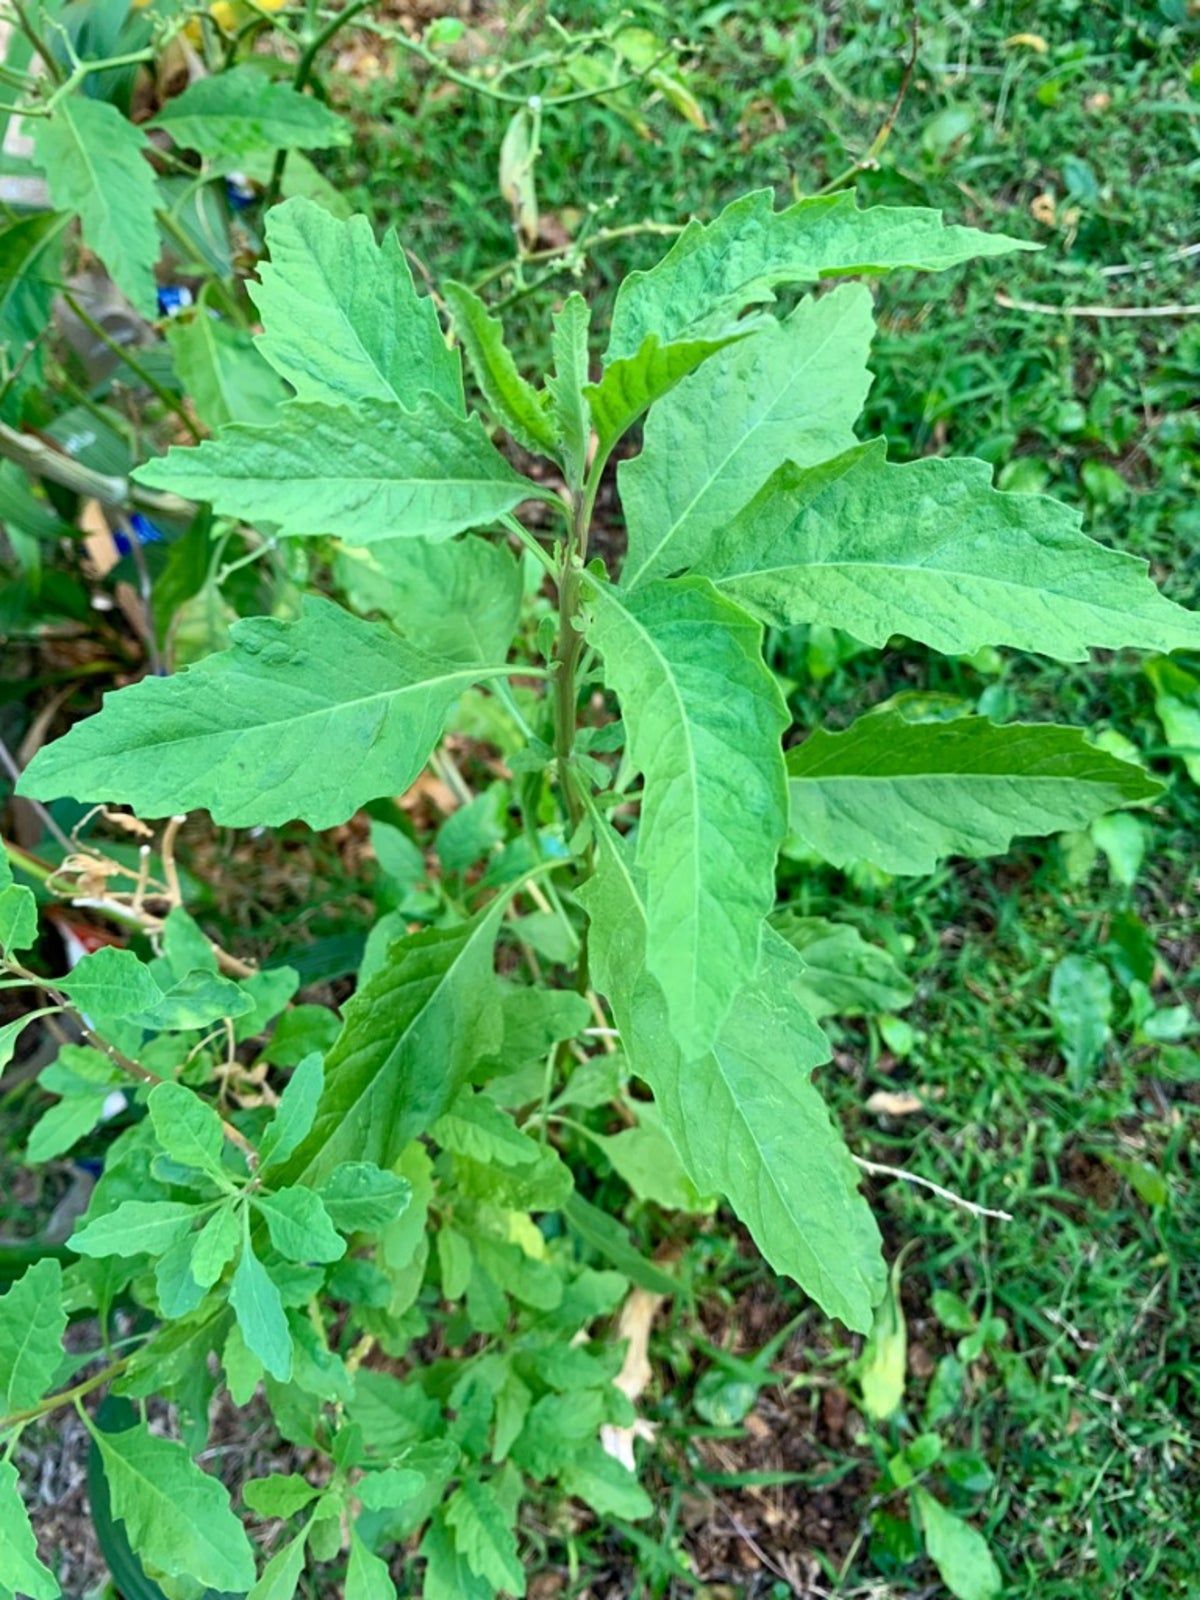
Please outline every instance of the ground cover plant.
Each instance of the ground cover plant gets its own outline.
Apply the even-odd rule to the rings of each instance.
[[[967,715],[947,694],[905,694],[781,754],[782,699],[761,657],[759,621],[768,622],[768,660],[843,689],[864,647],[901,637],[962,658],[990,644],[1078,659],[1089,645],[1194,648],[1194,621],[1153,594],[1143,569],[1090,544],[1064,510],[1029,496],[1000,496],[983,469],[943,461],[904,467],[857,443],[870,305],[859,285],[787,298],[817,277],[893,266],[944,267],[1007,241],[943,229],[928,214],[859,212],[845,196],[777,212],[768,195],[693,228],[656,271],[629,279],[612,313],[608,361],[588,383],[585,304],[568,299],[546,340],[554,361],[544,385],[529,384],[504,353],[499,329],[469,289],[439,285],[494,442],[468,420],[458,359],[447,355],[430,298],[416,294],[398,251],[298,200],[274,209],[255,293],[265,332],[256,348],[296,392],[284,411],[304,429],[227,426],[141,475],[144,488],[213,503],[218,540],[336,597],[233,626],[231,644],[113,697],[99,717],[46,749],[24,781],[51,801],[56,791],[129,804],[144,817],[197,807],[260,828],[304,816],[320,827],[371,806],[382,910],[336,1039],[330,1009],[289,1006],[299,975],[256,973],[211,944],[182,907],[170,827],[111,903],[153,936],[153,953],[101,950],[60,981],[41,975],[51,1010],[86,1031],[43,1075],[58,1103],[34,1130],[35,1161],[89,1133],[131,1070],[144,1086],[74,1239],[65,1306],[101,1318],[127,1295],[165,1325],[112,1351],[105,1382],[139,1400],[164,1394],[178,1403],[188,1446],[200,1449],[213,1375],[199,1376],[196,1349],[220,1350],[225,1384],[247,1397],[261,1374],[282,1433],[303,1453],[305,1482],[268,1477],[244,1495],[252,1526],[270,1520],[265,1593],[332,1561],[333,1580],[358,1593],[390,1592],[375,1555],[422,1529],[423,1563],[395,1567],[424,1593],[516,1590],[524,1581],[513,1533],[522,1492],[545,1504],[545,1486],[636,1524],[652,1504],[595,1441],[601,1428],[629,1428],[611,1344],[556,1372],[553,1351],[578,1330],[599,1336],[630,1282],[685,1300],[678,1277],[641,1257],[593,1202],[612,1203],[610,1168],[646,1207],[698,1216],[730,1199],[766,1255],[830,1313],[864,1333],[874,1325],[855,1378],[864,1416],[880,1422],[875,1563],[903,1572],[922,1540],[953,1592],[997,1592],[999,1575],[961,1513],[991,1480],[980,1460],[944,1449],[954,1390],[982,1361],[1019,1387],[1006,1326],[944,1292],[933,1307],[958,1354],[940,1362],[919,1437],[890,1436],[903,1395],[903,1314],[854,1172],[808,1076],[829,1050],[812,1018],[884,1011],[880,1037],[902,1061],[915,1047],[900,968],[822,902],[823,860],[867,887],[1003,848],[1013,834],[1070,830],[1128,864],[1143,825],[1113,806],[1158,799],[1159,785],[1120,742]],[[152,1431],[89,1426],[107,1476],[117,1523],[166,1586],[250,1581],[242,1546],[213,1489]],[[432,853],[389,800],[432,758],[443,783],[456,770],[435,750],[445,723],[500,751],[505,766],[441,828]],[[351,258],[391,294],[392,317],[376,320],[374,358],[313,333],[313,267]],[[1077,1093],[1095,1072],[1112,1010],[1096,960],[1059,963],[1054,1011]],[[605,458],[653,400],[641,451],[618,470],[629,554],[587,562]],[[713,1350],[713,1369],[695,1394],[700,1415],[718,1429],[734,1426],[771,1372]],[[1136,917],[1110,954],[1147,1038],[1169,1042],[1187,1023],[1157,1006]],[[49,1306],[41,1370],[61,1329],[47,1262],[5,1302],[13,1325]],[[139,1502],[138,1464],[176,1476],[182,1523]],[[28,979],[29,894],[6,890],[15,982]],[[1155,666],[1161,708],[1187,707],[1187,658]],[[819,391],[796,369],[822,329],[831,386]],[[874,785],[910,797],[923,822],[891,827]],[[705,303],[710,261],[734,259],[745,275]],[[402,441],[422,470],[369,458],[378,437]],[[37,1373],[12,1362],[24,1410],[40,1413]],[[209,740],[191,764],[176,749],[205,718]],[[684,1581],[643,1546],[648,1584]],[[946,549],[948,504],[976,536]],[[289,744],[290,710],[324,730]],[[770,916],[777,846],[787,907]],[[213,1517],[223,1536],[206,1549],[188,1536]],[[1156,1173],[1125,1161],[1152,1206]],[[1030,611],[1030,573],[1056,603]],[[307,320],[271,320],[276,307],[304,304]],[[403,328],[403,361],[378,329]]]

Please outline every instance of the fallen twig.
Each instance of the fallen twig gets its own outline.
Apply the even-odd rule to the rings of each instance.
[[[975,1215],[1005,1221],[1012,1221],[1014,1216],[1006,1211],[984,1207],[968,1200],[928,1178],[902,1169],[879,1163],[855,1155],[851,1158],[862,1169],[870,1174],[889,1177],[928,1189],[946,1201]]]

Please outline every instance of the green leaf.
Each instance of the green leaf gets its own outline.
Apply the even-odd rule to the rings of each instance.
[[[673,1039],[661,988],[646,968],[647,914],[638,873],[621,838],[596,820],[597,868],[579,893],[591,922],[590,950],[596,983],[609,997],[632,1068],[652,1089],[665,1127],[699,1192],[724,1193],[774,1270],[791,1276],[829,1313],[860,1333],[871,1326],[872,1307],[886,1283],[876,1224],[857,1187],[857,1171],[809,1074],[829,1056],[828,1042],[798,1000],[803,971],[799,957],[772,928],[765,929],[759,965],[751,981],[740,990],[711,1050],[689,1060]]]
[[[246,159],[263,150],[294,149],[327,149],[349,143],[349,125],[325,105],[285,84],[270,82],[255,68],[244,64],[194,81],[180,94],[170,99],[150,125],[167,130],[177,146],[200,153],[211,172],[231,172],[242,166]]]
[[[377,1510],[392,1509],[402,1505],[425,1487],[426,1479],[424,1473],[405,1467],[391,1467],[366,1475],[355,1484],[354,1491],[366,1508]]]
[[[587,592],[592,614],[587,636],[604,658],[606,682],[616,691],[624,713],[630,761],[646,777],[636,855],[646,880],[648,966],[663,988],[675,1034],[686,1052],[699,1053],[710,1045],[739,987],[756,969],[762,921],[773,904],[775,857],[786,828],[786,802],[781,737],[789,719],[780,691],[760,655],[761,630],[741,610],[721,600],[705,581],[690,579],[652,585],[631,594],[589,581]]]
[[[456,1546],[454,1535],[447,1525],[443,1514],[439,1511],[429,1522],[421,1542],[420,1551],[426,1562],[423,1583],[423,1600],[493,1600],[497,1589],[490,1581],[475,1574]]]
[[[64,1154],[95,1128],[113,1091],[106,1087],[72,1095],[51,1106],[40,1118],[31,1131],[26,1148],[25,1160],[31,1165],[38,1165]]]
[[[633,1473],[595,1442],[589,1445],[566,1465],[559,1475],[559,1483],[564,1492],[581,1500],[600,1516],[633,1521],[650,1516],[654,1508],[650,1498],[638,1483]]]
[[[0,1026],[0,1072],[6,1067],[12,1059],[21,1032],[37,1018],[55,1013],[59,1008],[55,1007],[45,1007],[34,1011],[25,1013],[9,1023]]]
[[[236,1254],[241,1234],[237,1211],[234,1205],[228,1204],[217,1209],[197,1234],[191,1247],[190,1266],[191,1276],[200,1287],[207,1289],[217,1282],[228,1263]]]
[[[162,989],[148,967],[130,950],[113,946],[103,946],[83,957],[68,975],[58,980],[56,986],[83,1012],[94,1018],[113,1018],[149,1011],[162,999]]]
[[[342,1232],[376,1231],[396,1220],[409,1206],[413,1197],[412,1185],[408,1180],[369,1162],[348,1161],[334,1168],[319,1190],[321,1199],[334,1225]]]
[[[54,208],[79,214],[84,242],[98,255],[119,288],[143,316],[155,314],[154,266],[160,253],[155,211],[159,198],[151,166],[145,156],[151,146],[145,134],[108,102],[75,93],[58,100],[52,115],[36,119],[32,131],[35,162],[45,171]]]
[[[31,947],[37,939],[37,903],[33,893],[27,886],[12,884],[0,890],[0,950],[11,955]]]
[[[244,1594],[256,1579],[253,1552],[240,1522],[231,1510],[225,1487],[195,1465],[182,1445],[153,1434],[142,1425],[119,1432],[92,1431],[102,1458],[114,1516],[124,1521],[130,1545],[143,1562],[167,1574],[224,1591]]]
[[[1200,678],[1173,661],[1160,660],[1147,663],[1144,670],[1155,691],[1155,710],[1169,749],[1180,758],[1191,780],[1200,786]]]
[[[350,1550],[343,1600],[395,1600],[396,1592],[385,1561],[369,1550],[356,1528],[351,1531]]]
[[[292,1341],[279,1291],[254,1253],[250,1240],[247,1211],[244,1215],[242,1251],[231,1282],[229,1299],[247,1348],[279,1382],[288,1382],[292,1371]]]
[[[265,1565],[262,1574],[249,1593],[247,1600],[293,1600],[305,1563],[305,1549],[307,1534],[306,1529],[276,1552]]]
[[[324,1084],[324,1072],[321,1054],[314,1051],[305,1055],[294,1068],[273,1115],[259,1142],[260,1165],[264,1168],[284,1162],[295,1150],[311,1130]]]
[[[648,333],[634,354],[608,363],[598,383],[588,385],[584,390],[601,451],[608,451],[642,413],[717,352],[759,330],[761,323],[757,321],[733,328],[718,337],[664,343],[656,333]]]
[[[646,420],[642,453],[618,469],[618,481],[628,527],[628,552],[621,582],[626,588],[695,565],[717,533],[785,460],[812,465],[854,445],[853,427],[871,382],[866,363],[873,327],[871,294],[861,285],[846,285],[816,300],[806,297],[783,323],[772,323],[714,355],[659,402]]]
[[[942,224],[942,213],[924,208],[881,207],[858,210],[852,191],[802,200],[777,214],[771,190],[757,190],[735,200],[707,225],[692,219],[665,257],[650,271],[631,273],[622,284],[615,306],[607,362],[634,354],[648,334],[657,334],[665,343],[721,330],[747,306],[771,302],[777,287],[844,275],[876,274],[897,268],[940,271],[975,257],[1004,254],[1037,246],[996,234]]]
[[[800,956],[804,968],[799,980],[799,998],[812,1017],[866,1015],[900,1011],[913,1002],[913,987],[887,951],[864,940],[855,927],[821,918],[800,916],[788,908],[773,915],[772,924]]]
[[[45,362],[43,339],[54,296],[61,282],[61,236],[68,219],[66,212],[43,211],[26,216],[0,231],[0,338],[10,355],[9,382],[21,383],[14,370],[16,360],[34,340],[39,342],[27,354],[22,376],[34,385],[43,381]],[[34,514],[49,512],[41,501],[33,501]]]
[[[171,450],[134,471],[138,482],[211,504],[215,510],[250,522],[276,525],[284,536],[334,535],[359,544],[400,536],[445,539],[469,527],[492,521],[528,498],[549,493],[514,471],[491,443],[477,417],[461,418],[436,396],[423,393],[410,409],[372,398],[350,407],[291,401],[268,424],[231,424],[215,439]]]
[[[191,1090],[176,1082],[163,1082],[151,1090],[147,1103],[157,1139],[162,1149],[182,1166],[203,1171],[219,1179],[223,1178],[222,1156],[225,1137],[219,1115]]]
[[[683,1168],[673,1145],[663,1129],[642,1114],[639,1107],[640,1123],[612,1135],[593,1136],[593,1140],[603,1152],[617,1173],[639,1199],[650,1201],[670,1210],[693,1211],[701,1209],[702,1200]]]
[[[246,1505],[260,1517],[286,1519],[294,1515],[312,1502],[322,1491],[297,1473],[285,1474],[274,1473],[262,1478],[246,1481],[242,1491]]]
[[[390,1168],[411,1139],[424,1132],[448,1105],[478,1059],[494,1051],[500,1036],[500,1017],[493,968],[493,945],[507,899],[501,895],[471,921],[452,928],[421,931],[393,947],[394,959],[358,990],[346,1006],[344,1027],[326,1060],[326,1085],[312,1131],[284,1169],[290,1181],[317,1185],[345,1161],[366,1160]]]
[[[271,208],[265,225],[270,261],[259,265],[259,282],[247,286],[266,328],[258,344],[263,355],[303,400],[358,406],[363,400],[395,401],[413,407],[424,390],[438,396],[457,413],[465,412],[460,357],[445,342],[432,299],[417,295],[402,246],[392,231],[377,245],[369,221],[361,215],[342,222],[311,201],[297,198]]]
[[[540,1147],[516,1126],[512,1119],[484,1094],[467,1088],[461,1092],[429,1129],[432,1138],[445,1149],[483,1163],[493,1163],[506,1167],[532,1164],[538,1160]]]
[[[113,1210],[98,1217],[73,1234],[67,1243],[77,1254],[93,1257],[115,1256],[128,1257],[144,1254],[160,1257],[189,1232],[198,1214],[195,1206],[183,1202],[124,1200]]]
[[[1098,961],[1073,953],[1060,959],[1052,971],[1049,999],[1056,1030],[1072,1084],[1079,1087],[1102,1058],[1109,1038],[1113,1007],[1112,983],[1106,967]]]
[[[455,332],[467,356],[480,389],[494,416],[517,442],[535,453],[555,454],[558,439],[555,425],[548,411],[548,395],[537,390],[521,376],[504,341],[502,320],[489,314],[485,303],[465,285],[449,280],[443,285],[443,292]]]
[[[525,1575],[517,1553],[517,1545],[509,1520],[490,1485],[474,1478],[467,1478],[447,1503],[444,1514],[447,1526],[452,1530],[456,1548],[476,1575],[486,1578],[497,1587],[517,1596],[525,1594]]]
[[[505,660],[519,625],[523,592],[520,568],[504,546],[471,535],[438,544],[425,539],[382,540],[367,547],[342,547],[334,557],[334,575],[356,613],[380,612],[425,655],[436,655],[452,661],[493,663]]]
[[[1016,835],[1042,835],[1080,827],[1107,810],[1153,798],[1162,787],[1139,767],[1117,759],[1089,744],[1080,730],[1045,724],[997,725],[976,716],[940,723],[909,723],[901,712],[885,710],[862,717],[842,734],[818,730],[787,755],[792,831],[834,867],[863,859],[892,874],[917,874],[931,871],[938,860],[949,855],[980,856],[1004,852]]]
[[[928,1553],[944,1583],[957,1600],[992,1600],[1001,1593],[1003,1582],[1000,1572],[982,1535],[919,1486],[913,1490]]]
[[[1042,495],[1007,493],[992,488],[990,465],[980,461],[927,459],[903,465],[888,464],[884,442],[875,441],[811,468],[784,463],[749,502],[696,552],[693,563],[723,592],[775,625],[820,624],[843,629],[865,643],[881,648],[893,634],[904,634],[946,654],[971,654],[986,644],[1014,646],[1064,660],[1085,660],[1089,648],[1134,647],[1163,650],[1200,645],[1200,618],[1161,596],[1148,577],[1146,562],[1099,545],[1080,531],[1080,513]]]
[[[588,340],[590,309],[582,295],[574,290],[555,314],[551,339],[554,369],[546,381],[559,455],[570,487],[578,488],[582,483],[586,465],[591,423],[589,406],[584,391],[588,381],[589,361]]]
[[[53,1574],[38,1558],[36,1539],[18,1488],[18,1473],[11,1461],[0,1461],[0,1591],[22,1596],[30,1600],[57,1600],[62,1591]]]
[[[171,678],[147,677],[107,698],[102,711],[38,754],[22,774],[21,791],[46,799],[69,795],[128,803],[145,818],[205,807],[224,826],[274,825],[298,817],[318,829],[341,823],[367,800],[407,790],[438,740],[449,708],[482,670],[424,657],[383,625],[364,623],[322,597],[308,596],[297,621],[250,617],[234,624],[230,649],[210,655]],[[148,999],[129,1010],[149,1009]]]
[[[63,1358],[62,1340],[68,1321],[63,1305],[62,1270],[58,1260],[47,1258],[34,1262],[0,1299],[0,1417],[35,1405],[49,1391]],[[6,1582],[1,1568],[0,1583]]]
[[[193,316],[173,318],[164,331],[177,373],[202,423],[212,432],[232,422],[259,423],[272,421],[288,392],[262,356],[247,333],[228,322],[213,317],[203,303]]]
[[[907,1365],[907,1329],[901,1297],[901,1264],[897,1259],[888,1276],[886,1291],[876,1307],[868,1338],[854,1365],[853,1372],[859,1387],[862,1409],[874,1421],[883,1421],[891,1417],[903,1403]]]
[[[303,1187],[291,1187],[257,1195],[254,1203],[257,1209],[266,1219],[272,1243],[282,1256],[293,1261],[331,1262],[340,1259],[345,1253],[345,1243],[335,1230],[326,1209],[316,1192]]]

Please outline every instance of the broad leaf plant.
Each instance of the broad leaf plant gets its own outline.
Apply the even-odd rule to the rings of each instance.
[[[347,1600],[392,1596],[388,1563],[406,1543],[427,1600],[524,1594],[519,1506],[549,1483],[605,1516],[634,1520],[652,1509],[634,1475],[599,1440],[635,1421],[606,1325],[632,1281],[668,1293],[681,1285],[589,1199],[588,1167],[567,1135],[592,1109],[619,1102],[627,1126],[588,1137],[641,1197],[688,1213],[727,1203],[769,1262],[850,1329],[866,1333],[889,1284],[878,1229],[819,1085],[831,1049],[816,1017],[835,1011],[856,935],[775,907],[779,852],[917,874],[950,856],[980,857],[1155,798],[1159,782],[1071,727],[944,714],[902,698],[792,744],[783,689],[763,657],[764,629],[821,623],[880,649],[901,638],[953,657],[1000,645],[1076,662],[1092,649],[1197,647],[1200,620],[1158,593],[1142,562],[1089,540],[1074,512],[1042,496],[998,492],[977,460],[890,463],[885,442],[855,437],[870,378],[872,277],[893,269],[937,271],[1023,247],[914,209],[859,209],[845,193],[776,208],[757,192],[683,231],[661,262],[621,284],[597,372],[587,302],[572,292],[553,316],[551,369],[539,384],[519,371],[495,316],[461,283],[419,293],[399,239],[295,197],[271,210],[252,296],[263,330],[238,361],[214,435],[146,462],[135,479],[284,545],[303,540],[328,580],[292,613],[239,619],[224,650],[108,694],[102,710],[38,752],[19,785],[25,796],[123,805],[147,821],[197,811],[230,828],[333,827],[418,779],[465,697],[512,733],[504,759],[518,829],[482,857],[462,827],[439,834],[440,869],[399,826],[375,829],[376,851],[400,888],[342,1013],[293,1002],[299,976],[286,967],[232,974],[181,905],[167,917],[153,959],[102,948],[53,981],[21,964],[36,931],[32,893],[16,882],[0,892],[0,937],[12,984],[31,984],[83,1030],[41,1077],[55,1101],[33,1134],[34,1160],[70,1150],[121,1085],[137,1113],[114,1141],[64,1266],[42,1260],[0,1300],[0,1411],[10,1436],[60,1403],[77,1403],[103,1459],[115,1514],[144,1566],[173,1598],[213,1591],[289,1597],[309,1563],[341,1560]],[[307,1470],[246,1481],[236,1513],[221,1482],[196,1464],[217,1376],[239,1406],[260,1391]],[[0,1469],[0,1588],[51,1600],[59,1593],[25,1519],[10,1450]],[[132,1338],[80,1384],[60,1342],[70,1313],[108,1315],[117,1302],[142,1308]],[[81,1401],[98,1385],[176,1403],[180,1443],[146,1427],[105,1432]],[[273,1106],[233,1106],[215,1090],[213,1034],[224,1030],[275,1086]],[[591,545],[599,495],[615,458],[626,553],[606,562]],[[538,983],[518,982],[516,956],[534,923],[557,931]],[[438,870],[454,875],[452,898],[426,893]],[[888,966],[858,980],[905,991]],[[9,1055],[25,1018],[0,1034]]]

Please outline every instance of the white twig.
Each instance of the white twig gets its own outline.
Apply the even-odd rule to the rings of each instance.
[[[1058,305],[1013,298],[1001,292],[996,292],[995,302],[1003,308],[1039,314],[1080,316],[1106,319],[1183,317],[1200,315],[1200,304],[1174,304],[1150,307],[1116,307],[1100,305],[1070,304]]]
[[[1154,269],[1165,264],[1190,258],[1200,253],[1200,243],[1192,243],[1172,251],[1158,258],[1150,258],[1131,263],[1122,263],[1105,266],[1099,269],[1101,276],[1114,276]]]
[[[948,1202],[969,1212],[974,1215],[1012,1222],[1013,1215],[1005,1211],[981,1206],[962,1197],[926,1177],[898,1168],[874,1162],[855,1155],[851,1158],[863,1170],[874,1175],[885,1176],[926,1188]]]

